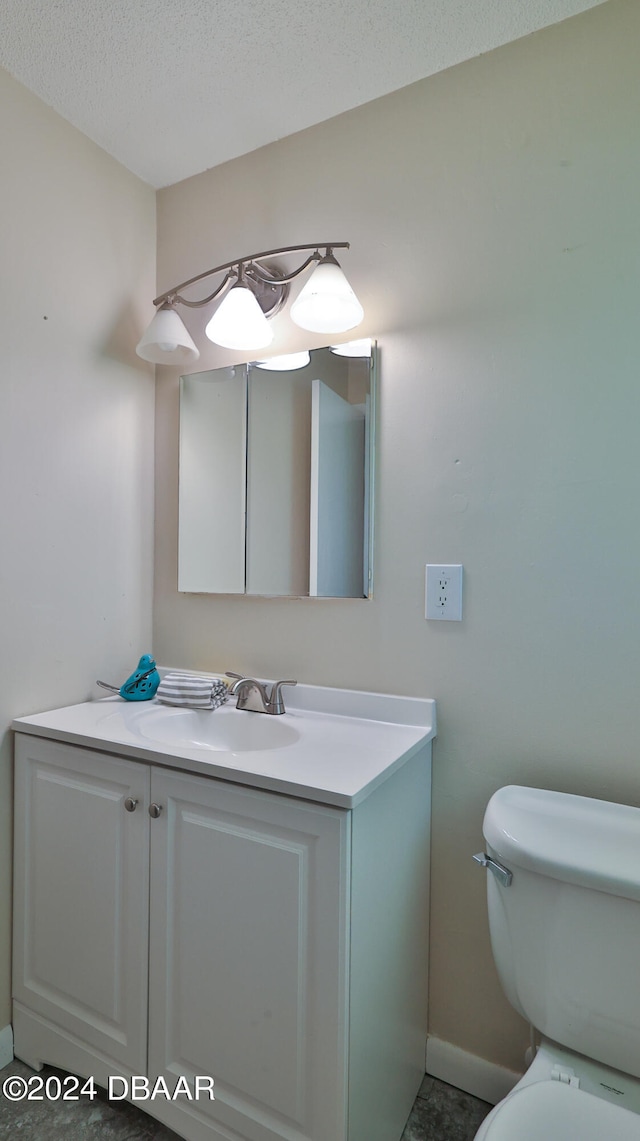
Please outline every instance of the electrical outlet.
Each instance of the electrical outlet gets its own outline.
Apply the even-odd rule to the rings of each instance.
[[[425,618],[437,620],[462,621],[462,565],[425,565]]]

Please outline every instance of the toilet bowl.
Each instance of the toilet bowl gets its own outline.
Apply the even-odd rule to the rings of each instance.
[[[640,1081],[562,1049],[555,1044],[543,1041],[532,1064],[508,1096],[496,1105],[484,1121],[474,1141],[640,1141]]]
[[[640,1137],[640,1117],[636,1114],[607,1102],[593,1095],[557,1082],[541,1082],[515,1091],[495,1107],[476,1134],[475,1141],[637,1141]]]
[[[474,858],[487,869],[487,896],[492,947],[500,979],[510,1003],[542,1034],[542,1042],[529,1068],[509,1095],[494,1107],[477,1132],[475,1141],[640,1141],[640,809],[544,790],[511,786],[499,790],[488,804],[483,827],[487,850]]]

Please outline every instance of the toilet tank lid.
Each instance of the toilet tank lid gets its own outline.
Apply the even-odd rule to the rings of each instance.
[[[495,854],[511,869],[521,868],[567,882],[640,901],[640,809],[575,795],[534,788],[511,785],[500,789],[492,796],[485,813],[483,830],[486,841]]]

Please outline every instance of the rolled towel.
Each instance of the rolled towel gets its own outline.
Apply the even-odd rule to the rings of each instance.
[[[167,705],[206,709],[216,709],[224,703],[228,695],[228,684],[224,679],[217,677],[210,678],[175,672],[166,675],[161,681],[156,694],[157,700]]]

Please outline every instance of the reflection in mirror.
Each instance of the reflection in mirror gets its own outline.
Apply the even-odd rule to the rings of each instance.
[[[276,372],[254,363],[181,377],[180,390],[179,591],[298,597],[369,597],[372,587],[372,530],[376,347],[365,357],[338,356],[328,348],[312,350],[308,365]]]

